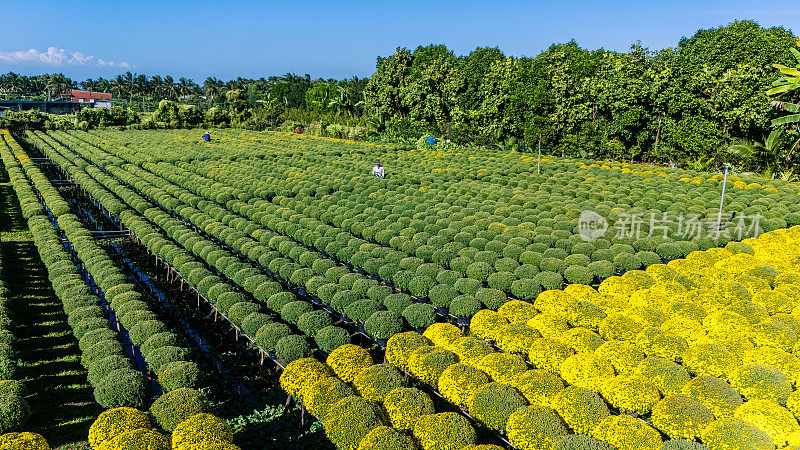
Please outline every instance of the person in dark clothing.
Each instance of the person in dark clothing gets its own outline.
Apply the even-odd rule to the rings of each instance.
[[[202,135],[202,139],[206,142],[211,142],[211,137],[209,133],[210,132],[206,132],[206,133]]]

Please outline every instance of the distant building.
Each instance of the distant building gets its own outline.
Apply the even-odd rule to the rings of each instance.
[[[72,103],[89,103],[92,107],[101,108],[111,108],[112,94],[110,93],[106,93],[90,91],[76,90],[72,89],[70,94]]]

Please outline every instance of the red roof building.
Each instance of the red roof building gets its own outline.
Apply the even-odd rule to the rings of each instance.
[[[90,91],[74,90],[74,88],[71,92],[71,101],[76,103],[109,102],[112,100],[112,93],[106,93]]]

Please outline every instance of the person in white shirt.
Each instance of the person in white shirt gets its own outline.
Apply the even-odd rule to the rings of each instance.
[[[376,162],[376,164],[373,168],[372,170],[372,174],[376,177],[381,178],[385,178],[385,176],[384,167],[379,163],[381,162]]]

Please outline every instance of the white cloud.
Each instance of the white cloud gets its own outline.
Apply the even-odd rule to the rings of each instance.
[[[130,69],[136,66],[124,61],[118,62],[110,61],[86,55],[78,51],[72,52],[56,47],[49,47],[46,51],[42,52],[36,49],[30,49],[26,51],[13,51],[7,52],[0,50],[0,64],[37,64],[60,67],[63,66],[91,66]]]

